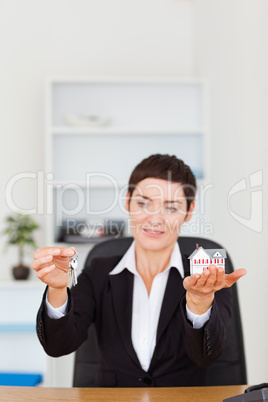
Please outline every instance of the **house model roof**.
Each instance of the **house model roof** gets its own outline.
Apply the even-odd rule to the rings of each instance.
[[[196,254],[202,250],[204,252],[211,258],[227,258],[226,252],[225,249],[205,249],[201,246],[194,250],[194,251],[188,258],[188,259],[192,259]]]

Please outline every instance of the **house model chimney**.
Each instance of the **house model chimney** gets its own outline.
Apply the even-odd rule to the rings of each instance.
[[[200,248],[199,247],[199,244],[197,242],[196,244],[196,249]]]

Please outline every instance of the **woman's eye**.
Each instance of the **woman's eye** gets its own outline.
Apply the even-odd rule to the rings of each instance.
[[[172,212],[176,212],[177,210],[177,208],[173,207],[167,207],[167,210]]]
[[[145,207],[147,204],[144,202],[140,202],[142,201],[138,202],[138,205],[141,207]]]

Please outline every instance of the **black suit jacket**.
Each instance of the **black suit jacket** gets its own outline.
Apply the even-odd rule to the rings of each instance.
[[[142,369],[132,344],[131,337],[133,282],[133,274],[126,269],[116,275],[108,275],[122,257],[98,258],[93,260],[90,266],[86,266],[80,276],[77,285],[69,292],[68,313],[63,317],[57,320],[49,318],[46,312],[45,294],[37,316],[37,332],[39,339],[48,355],[56,357],[68,354],[76,350],[82,343],[86,339],[89,325],[94,324],[96,329],[100,366],[96,381],[97,386],[141,387],[146,386],[197,386],[204,384],[205,367],[209,366],[221,353],[224,347],[227,326],[231,314],[232,298],[232,289],[224,289],[216,293],[209,321],[201,329],[194,329],[186,317],[185,308],[185,291],[182,278],[176,268],[171,268],[165,292],[158,325],[156,344],[148,372]],[[185,276],[189,275],[189,267],[187,256],[183,256],[183,261]]]

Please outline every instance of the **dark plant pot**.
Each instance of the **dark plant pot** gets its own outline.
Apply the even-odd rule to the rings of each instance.
[[[29,267],[25,266],[21,264],[18,265],[13,267],[12,271],[13,275],[13,277],[17,280],[25,280],[29,277],[30,271]]]

